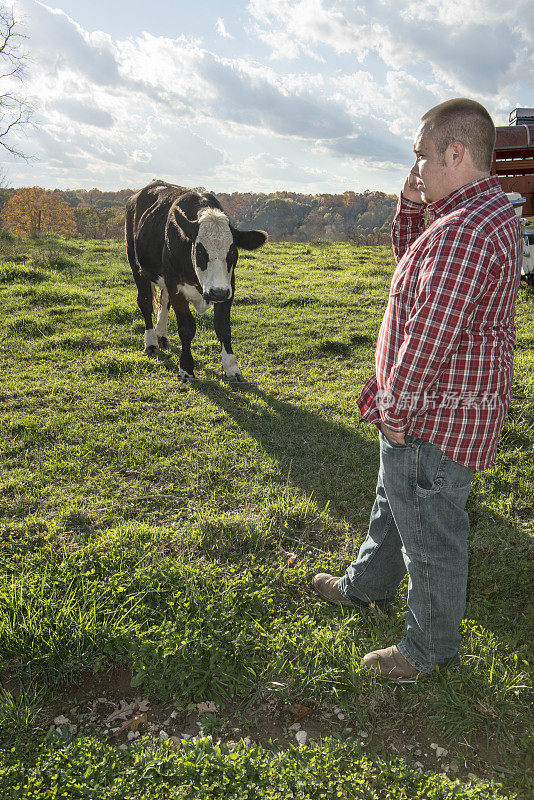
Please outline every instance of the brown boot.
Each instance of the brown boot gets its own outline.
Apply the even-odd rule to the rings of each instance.
[[[324,573],[320,573],[315,576],[312,581],[311,586],[322,599],[330,603],[355,608],[359,608],[358,603],[354,603],[342,595],[337,586],[342,577]]]
[[[411,665],[400,652],[395,644],[394,646],[368,653],[363,658],[362,663],[367,669],[378,677],[386,678],[398,681],[405,681],[416,680],[429,674],[421,672]]]

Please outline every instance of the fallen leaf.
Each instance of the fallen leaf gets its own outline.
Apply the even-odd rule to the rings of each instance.
[[[116,709],[109,715],[105,719],[106,722],[110,722],[116,719],[121,719],[126,720],[134,711],[134,703],[128,703],[123,700],[121,700],[118,708]]]
[[[197,709],[199,714],[208,713],[216,713],[218,709],[215,703],[211,701],[206,702],[202,702],[197,704]]]
[[[136,698],[131,703],[127,703],[125,700],[121,700],[119,707],[114,710],[109,716],[105,718],[105,722],[110,722],[116,719],[121,719],[125,720],[133,714],[142,713],[147,712],[149,705],[149,701]]]
[[[292,724],[299,722],[303,717],[310,713],[313,709],[304,705],[297,703],[292,703],[288,710],[292,716]]]
[[[112,735],[116,737],[120,735],[123,731],[127,730],[133,732],[137,732],[140,725],[147,723],[147,715],[148,714],[144,713],[136,716],[129,720],[124,721],[122,726]]]

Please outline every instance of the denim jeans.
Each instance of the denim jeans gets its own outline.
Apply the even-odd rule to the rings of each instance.
[[[372,510],[368,534],[359,551],[358,557],[347,569],[337,587],[344,596],[358,604],[374,601],[381,605],[388,604],[407,572],[409,577],[405,636],[398,645],[399,650],[412,665],[422,672],[432,672],[439,666],[446,665],[457,656],[460,644],[459,628],[465,609],[468,563],[467,541],[469,530],[469,520],[465,509],[474,471],[450,459],[437,447],[421,439],[407,436],[405,445],[394,444],[380,432],[380,463],[375,502]]]

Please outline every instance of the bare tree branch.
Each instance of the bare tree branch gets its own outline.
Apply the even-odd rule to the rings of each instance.
[[[29,123],[32,112],[32,108],[22,90],[25,76],[24,69],[26,54],[22,47],[22,42],[26,37],[18,31],[19,20],[15,19],[13,11],[2,4],[0,8],[0,146],[17,158],[28,160],[28,156],[21,152],[10,140],[10,135],[21,126]]]

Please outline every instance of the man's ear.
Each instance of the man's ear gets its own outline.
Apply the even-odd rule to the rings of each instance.
[[[172,211],[174,222],[185,234],[188,239],[195,241],[198,235],[199,227],[199,223],[195,220],[189,220],[177,206]]]
[[[455,141],[447,148],[448,164],[449,166],[456,167],[460,165],[464,160],[467,149],[463,143],[459,141]]]
[[[231,226],[234,244],[239,248],[250,250],[254,250],[262,246],[268,240],[268,235],[266,232],[259,230],[245,231],[241,231]]]

